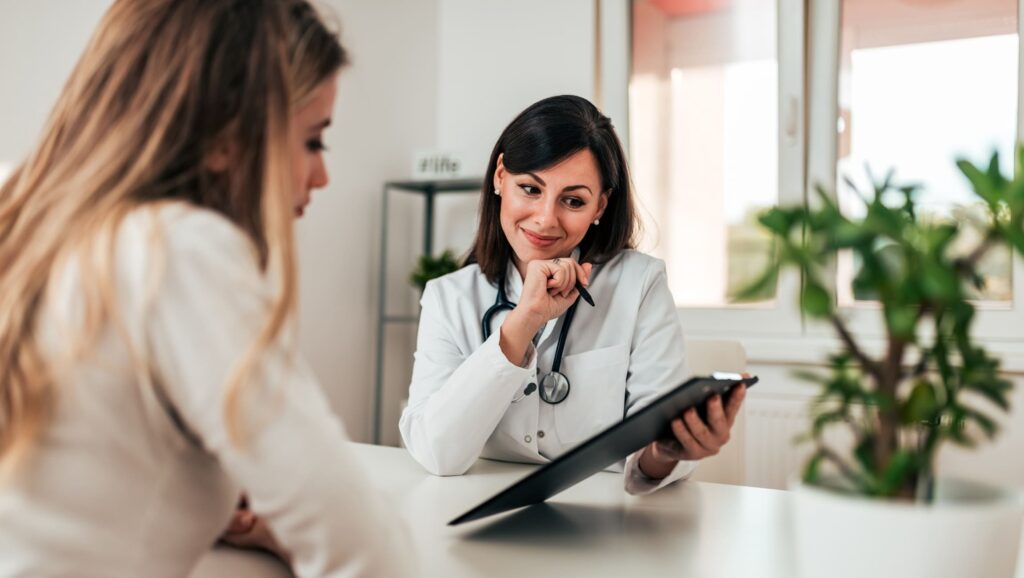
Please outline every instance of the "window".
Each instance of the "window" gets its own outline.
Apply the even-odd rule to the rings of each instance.
[[[628,118],[627,143],[642,212],[654,223],[643,249],[666,260],[672,287],[687,334],[741,337],[754,360],[818,361],[833,330],[804,320],[796,307],[801,280],[783,275],[776,286],[752,302],[737,303],[735,290],[759,271],[770,249],[751,216],[767,205],[812,202],[811,185],[824,184],[852,217],[862,208],[846,179],[867,190],[866,164],[878,179],[894,166],[898,183],[919,182],[927,219],[968,218],[978,212],[968,187],[953,163],[958,156],[984,163],[995,148],[1009,172],[1020,133],[1019,15],[1024,0],[599,0],[602,15],[612,14],[632,39],[617,50],[630,56],[624,63],[602,56],[601,77],[620,79],[628,73],[628,94],[610,99],[616,119]],[[980,306],[974,330],[998,350],[1024,357],[1018,331],[1024,319],[1024,260],[1010,258],[1006,250],[991,252],[985,263],[988,285],[977,296]],[[835,267],[838,293],[851,329],[867,339],[882,332],[876,304],[854,293],[850,282],[858,266],[848,256]],[[613,92],[605,82],[603,95]]]
[[[688,0],[640,0],[633,3],[633,56],[629,92],[630,101],[631,153],[635,180],[645,208],[658,217],[656,230],[649,231],[648,246],[669,263],[669,282],[679,306],[719,306],[737,303],[736,294],[766,267],[772,249],[769,239],[756,224],[757,213],[778,203],[778,71],[774,1],[700,2]],[[758,301],[770,302],[776,297],[774,288],[767,289]]]
[[[740,303],[736,293],[762,272],[774,248],[755,220],[759,210],[778,204],[803,202],[804,156],[804,8],[802,0],[633,0],[625,13],[631,36],[628,82],[628,143],[631,165],[647,233],[642,248],[666,261],[670,284],[687,331],[704,334],[772,334],[800,332],[801,321],[795,305],[800,279],[787,273],[750,301]],[[602,0],[602,15],[615,12],[606,8],[616,0]]]
[[[837,189],[840,204],[847,215],[863,214],[863,204],[848,182],[865,192],[871,189],[864,166],[872,167],[876,180],[894,166],[898,182],[920,183],[921,218],[971,223],[986,214],[953,163],[961,156],[979,163],[998,149],[1004,171],[1012,171],[1016,134],[1018,53],[1016,0],[948,0],[941,2],[874,0],[843,0],[841,16],[838,97]],[[982,265],[986,279],[985,289],[976,295],[984,307],[1006,309],[1012,302],[1012,260],[1006,246],[989,253]],[[852,292],[851,282],[858,265],[849,256],[839,261],[837,286],[842,305],[854,305],[869,298]],[[961,249],[966,252],[978,242],[969,238]]]

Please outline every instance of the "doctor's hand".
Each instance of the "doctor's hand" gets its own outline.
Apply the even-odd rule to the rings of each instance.
[[[746,387],[741,384],[732,390],[727,403],[723,404],[721,396],[715,395],[707,401],[707,423],[701,419],[695,408],[689,408],[671,422],[671,426],[675,440],[658,440],[645,447],[639,459],[639,467],[644,474],[653,479],[665,478],[680,460],[697,460],[717,454],[730,439],[730,432],[744,400]]]
[[[569,258],[558,258],[550,260],[535,260],[528,263],[522,291],[518,304],[505,319],[501,327],[500,347],[510,362],[520,365],[535,334],[550,320],[561,316],[576,300],[580,293],[575,288],[577,280],[585,287],[589,285],[589,278],[592,268],[591,264],[580,264]]]

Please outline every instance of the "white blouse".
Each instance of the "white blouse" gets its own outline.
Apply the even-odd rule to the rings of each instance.
[[[663,261],[629,249],[593,271],[588,289],[597,307],[579,303],[565,342],[561,369],[571,382],[570,394],[556,406],[541,401],[536,393],[522,397],[524,390],[551,370],[563,318],[548,321],[523,367],[510,363],[499,348],[499,326],[507,313],[495,316],[490,337],[484,341],[481,319],[495,301],[497,292],[475,264],[427,283],[423,296],[417,348],[408,404],[399,422],[402,438],[413,457],[429,471],[438,475],[462,475],[479,457],[518,462],[543,463],[560,455],[686,379],[682,330],[668,286]],[[625,462],[625,488],[631,493],[646,493],[691,474],[696,462],[680,462],[667,478],[652,481],[639,471],[637,451]],[[506,270],[507,299],[517,303],[524,281],[511,263]]]
[[[115,248],[117,311],[123,329],[107,327],[85,359],[62,365],[68,349],[67,328],[82,317],[82,293],[97,281],[81,278],[80,263],[72,262],[59,276],[37,326],[56,379],[57,400],[54,414],[29,460],[11,483],[0,486],[0,577],[97,576],[184,577],[225,528],[244,487],[253,511],[264,518],[281,544],[291,551],[298,576],[402,576],[410,574],[408,533],[375,490],[348,445],[342,424],[331,411],[310,368],[300,359],[291,359],[282,340],[272,345],[243,389],[240,415],[250,434],[243,449],[228,440],[224,415],[224,383],[261,328],[271,297],[270,284],[258,269],[252,244],[240,230],[217,213],[176,204],[132,212],[118,231]],[[132,364],[132,348],[143,365]]]

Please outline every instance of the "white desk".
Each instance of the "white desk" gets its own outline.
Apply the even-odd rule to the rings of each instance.
[[[788,494],[782,491],[696,482],[679,483],[644,498],[625,495],[621,474],[600,473],[552,498],[548,503],[453,527],[446,526],[448,521],[536,467],[479,460],[465,476],[440,478],[428,474],[402,449],[356,444],[358,456],[409,525],[423,575],[451,577],[634,576],[741,577],[792,578],[795,574],[789,537]],[[242,562],[237,552],[216,550],[203,561],[193,578],[230,574],[229,569]],[[247,576],[285,577],[280,566],[263,559],[245,559]],[[264,572],[255,573],[257,561]]]
[[[795,573],[789,541],[787,492],[696,482],[679,483],[643,498],[625,494],[621,474],[600,473],[552,498],[547,505],[536,506],[454,527],[445,526],[449,520],[531,471],[535,467],[479,460],[466,476],[441,478],[427,474],[404,450],[359,445],[358,454],[389,494],[411,529],[421,566],[428,576],[470,577],[609,576],[642,576],[649,575],[703,577],[718,576],[791,578]]]
[[[796,575],[791,542],[787,492],[698,482],[681,482],[649,496],[635,497],[623,493],[621,474],[599,473],[542,504],[454,527],[445,526],[449,520],[531,471],[534,466],[479,460],[465,476],[441,478],[426,473],[403,449],[355,444],[356,453],[409,526],[423,576],[536,578],[550,576],[679,576],[696,577],[791,578]],[[191,578],[242,576],[253,578],[288,578],[288,569],[268,555],[219,547],[203,559]],[[1018,565],[1017,578],[1024,578],[1024,564]]]

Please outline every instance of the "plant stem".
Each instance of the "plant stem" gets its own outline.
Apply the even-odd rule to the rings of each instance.
[[[896,392],[898,384],[901,378],[903,357],[907,342],[888,333],[888,347],[884,364],[878,384],[878,390],[887,407],[880,405],[877,410],[878,420],[878,434],[875,438],[874,451],[874,471],[879,474],[884,471],[898,448],[899,420],[899,408],[896,402]],[[903,495],[903,487],[898,494]]]
[[[820,446],[819,451],[821,456],[835,464],[843,476],[858,485],[858,481],[860,477],[854,469],[848,464],[837,454],[826,446]]]
[[[954,263],[955,268],[961,272],[970,272],[975,270],[978,263],[981,259],[992,247],[1000,239],[1000,235],[994,230],[990,230],[986,235],[982,242],[967,256],[961,259],[957,259]]]
[[[833,326],[839,335],[847,349],[861,364],[866,372],[873,376],[879,381],[882,377],[881,370],[877,363],[866,355],[857,344],[841,319],[836,314],[832,314],[830,320]]]

